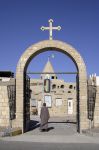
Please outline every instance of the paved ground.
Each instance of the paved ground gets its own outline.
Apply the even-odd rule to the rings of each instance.
[[[14,142],[0,141],[0,150],[99,150],[99,146],[98,144],[84,143],[85,144],[81,143],[79,144],[77,143],[65,143],[67,144],[63,143],[59,144],[60,143],[36,143],[20,142]]]
[[[66,122],[66,121],[65,117],[56,117],[50,118],[48,125],[48,130],[50,131],[46,132],[40,132],[39,128],[40,124],[40,120],[39,117],[35,116],[30,119],[32,119],[31,124],[31,131],[30,131],[24,134],[31,135],[72,135],[76,133],[77,133],[76,128],[76,123],[72,122],[74,123],[70,123]]]
[[[39,126],[40,122],[39,121],[39,117],[34,117],[32,118],[31,127],[31,131],[28,132],[24,134],[18,136],[12,137],[5,137],[0,139],[7,142],[8,141],[19,142],[17,141],[22,142],[44,143],[44,144],[47,143],[76,143],[74,144],[80,143],[78,144],[83,143],[88,143],[99,144],[99,134],[96,136],[91,135],[87,134],[78,134],[76,130],[76,124],[74,123],[67,123],[65,120],[65,118],[51,118],[49,121],[49,131],[47,132],[40,132],[39,130]]]

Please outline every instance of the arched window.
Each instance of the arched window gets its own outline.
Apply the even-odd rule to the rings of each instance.
[[[68,93],[71,93],[71,91],[68,91]]]
[[[61,85],[61,88],[64,88],[64,85]]]
[[[51,79],[54,79],[56,77],[52,76]]]
[[[73,85],[69,85],[69,89],[72,89],[73,87]]]
[[[54,83],[52,86],[52,89],[55,89],[56,87],[56,85]]]

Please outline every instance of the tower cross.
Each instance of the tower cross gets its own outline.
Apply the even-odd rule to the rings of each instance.
[[[53,40],[52,34],[53,30],[59,30],[57,31],[61,30],[61,27],[60,26],[54,27],[52,26],[53,20],[51,18],[49,21],[48,19],[49,25],[49,27],[46,27],[42,26],[41,29],[42,31],[47,30],[49,30],[49,39],[52,40]]]

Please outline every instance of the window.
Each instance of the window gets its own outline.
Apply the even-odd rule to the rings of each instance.
[[[68,91],[68,93],[71,93],[71,91]]]
[[[52,86],[52,89],[55,89],[56,87],[56,85],[54,83]]]
[[[70,84],[69,89],[72,89],[73,87],[73,85],[71,85]]]
[[[31,83],[31,86],[37,86],[39,84],[35,83]]]
[[[64,88],[64,85],[61,85],[61,88]]]
[[[61,106],[62,104],[62,99],[60,98],[56,98],[56,106]]]
[[[68,98],[68,100],[72,100],[74,98]]]
[[[54,79],[54,76],[52,76],[51,79]]]

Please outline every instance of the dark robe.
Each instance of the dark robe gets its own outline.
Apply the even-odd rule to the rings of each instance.
[[[45,106],[44,105],[41,109],[40,116],[41,122],[40,129],[43,130],[43,129],[47,130],[48,126],[48,122],[50,115],[49,117],[49,112],[47,107]]]

